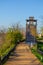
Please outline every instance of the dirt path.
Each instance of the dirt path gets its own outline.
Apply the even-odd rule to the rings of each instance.
[[[6,65],[41,65],[38,59],[32,54],[30,49],[28,45],[24,43],[22,43],[17,46],[15,51],[11,53],[11,54],[8,60],[5,64]]]

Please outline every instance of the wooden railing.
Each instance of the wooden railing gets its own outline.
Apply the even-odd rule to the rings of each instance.
[[[2,65],[6,62],[9,57],[11,52],[13,52],[15,49],[17,45],[17,44],[9,51],[8,55],[7,53],[1,60],[1,56],[0,59],[0,65]]]
[[[3,58],[2,60],[0,56],[0,65],[2,65],[6,62],[9,57],[12,51],[13,52],[14,51],[16,47],[20,42],[24,42],[25,40],[25,39],[21,41],[16,43],[16,45],[10,50],[8,54],[3,57]]]
[[[43,52],[38,49],[38,51],[42,56],[43,54]]]
[[[38,44],[42,44],[43,46],[43,41],[39,40],[37,42],[37,49],[39,53],[43,55],[43,51],[42,51],[38,48]]]

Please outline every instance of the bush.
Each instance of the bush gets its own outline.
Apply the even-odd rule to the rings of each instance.
[[[0,48],[0,56],[2,57],[6,55],[17,43],[18,42],[20,42],[23,38],[23,37],[19,29],[17,28],[8,28],[8,29],[5,36],[5,41]]]
[[[37,49],[38,49],[43,52],[43,42],[37,42]]]

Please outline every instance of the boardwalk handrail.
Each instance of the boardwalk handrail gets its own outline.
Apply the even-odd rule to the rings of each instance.
[[[37,49],[40,54],[43,55],[43,51],[42,51],[38,48],[39,44],[43,44],[43,41],[39,40],[37,42]]]
[[[43,54],[43,52],[38,49],[38,51],[42,56]]]
[[[17,44],[7,53],[9,54],[6,54],[1,60],[1,56],[0,59],[0,65],[3,65],[8,58],[9,58],[10,54],[14,49],[15,51],[15,49],[17,45]]]

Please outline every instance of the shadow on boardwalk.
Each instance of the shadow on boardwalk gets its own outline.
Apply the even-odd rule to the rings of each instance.
[[[38,59],[33,55],[28,45],[29,44],[21,43],[19,44],[18,45],[15,50],[16,51],[13,51],[10,55],[9,59],[8,60],[5,64],[6,65],[42,65]]]

